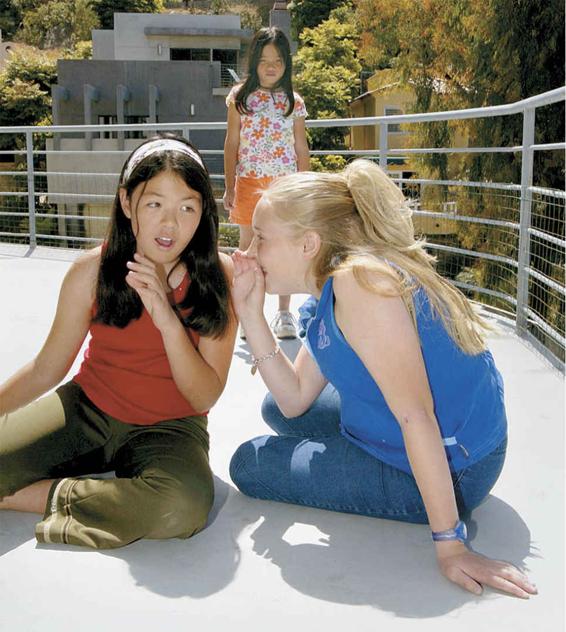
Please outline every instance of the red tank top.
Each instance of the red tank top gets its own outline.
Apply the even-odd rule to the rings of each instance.
[[[163,420],[179,418],[205,413],[194,410],[175,385],[160,332],[154,325],[149,313],[143,308],[141,318],[131,321],[124,329],[99,323],[91,323],[90,330],[91,338],[79,371],[74,379],[93,403],[104,412],[125,423],[151,425]],[[171,302],[179,303],[185,295],[191,281],[187,273],[179,285],[172,293]],[[194,346],[198,345],[199,335],[187,327],[187,334]]]

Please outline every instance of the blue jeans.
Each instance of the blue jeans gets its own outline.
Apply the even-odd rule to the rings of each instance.
[[[263,402],[262,414],[266,422],[278,434],[258,437],[242,444],[233,455],[230,466],[230,474],[233,481],[244,494],[257,498],[414,523],[427,524],[428,520],[423,501],[413,476],[381,461],[353,444],[341,435],[339,430],[340,406],[339,396],[329,384],[308,411],[299,417],[288,419],[283,416],[269,394]],[[456,499],[460,516],[464,518],[485,499],[499,476],[505,458],[506,438],[496,449],[477,463],[452,475]]]

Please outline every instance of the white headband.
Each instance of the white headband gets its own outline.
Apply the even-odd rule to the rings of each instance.
[[[128,180],[136,166],[144,159],[151,154],[161,151],[178,151],[187,154],[201,166],[204,168],[203,162],[197,153],[191,147],[180,141],[168,138],[159,139],[143,144],[137,148],[131,156],[123,175],[123,183]]]

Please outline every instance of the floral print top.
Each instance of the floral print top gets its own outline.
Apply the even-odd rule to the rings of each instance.
[[[252,114],[241,114],[240,140],[236,176],[257,178],[282,176],[297,171],[297,160],[294,144],[294,120],[301,117],[306,117],[307,113],[303,99],[294,91],[295,105],[294,110],[288,117],[284,117],[288,106],[287,98],[284,92],[273,92],[259,88],[250,94],[246,102]],[[240,85],[236,85],[231,90],[226,99],[227,106],[235,101]]]

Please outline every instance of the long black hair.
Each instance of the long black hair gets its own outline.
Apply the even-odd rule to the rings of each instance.
[[[250,46],[248,54],[248,75],[236,95],[235,104],[237,111],[241,114],[252,114],[247,104],[247,97],[260,86],[257,70],[264,46],[271,44],[275,46],[281,57],[285,66],[284,74],[278,83],[273,87],[272,91],[282,89],[286,94],[288,105],[285,117],[289,116],[294,111],[295,103],[292,85],[292,60],[289,42],[284,32],[277,27],[265,27],[256,32]]]
[[[223,271],[218,250],[218,214],[207,169],[185,152],[168,149],[156,151],[145,156],[131,169],[127,169],[136,148],[127,159],[120,175],[120,184],[114,200],[107,240],[102,252],[96,292],[96,310],[94,321],[122,328],[142,314],[143,305],[136,291],[127,284],[125,278],[128,271],[125,263],[132,261],[136,248],[136,236],[133,231],[132,222],[125,215],[120,200],[119,192],[122,187],[130,199],[136,187],[165,171],[170,171],[182,179],[188,186],[202,195],[202,215],[198,226],[191,240],[179,257],[179,264],[184,263],[190,276],[191,282],[185,298],[174,307],[185,326],[189,326],[201,335],[220,336],[225,330],[229,321],[229,292],[228,283]],[[184,138],[171,134],[162,134],[146,141],[140,147],[161,138],[168,138],[184,143],[200,157],[197,150]]]

